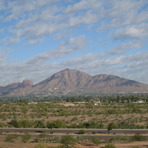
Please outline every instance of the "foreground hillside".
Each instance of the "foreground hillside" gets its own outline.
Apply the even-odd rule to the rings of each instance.
[[[135,81],[123,78],[121,78],[117,76],[104,74],[100,74],[95,76],[91,76],[86,73],[80,71],[68,69],[66,69],[57,73],[42,81],[37,84],[33,85],[32,81],[27,80],[22,82],[23,83],[16,83],[9,85],[5,87],[0,87],[0,95],[2,96],[6,95],[13,96],[24,96],[29,95],[44,96],[55,95],[53,96],[68,95],[91,94],[117,94],[138,93],[148,93],[148,85]]]

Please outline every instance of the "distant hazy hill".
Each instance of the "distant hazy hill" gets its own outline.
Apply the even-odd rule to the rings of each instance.
[[[20,89],[21,88],[25,88],[29,86],[32,86],[33,84],[34,83],[30,80],[25,80],[22,82],[18,82],[10,84],[4,87],[1,86],[0,89],[0,93],[1,97],[3,95],[8,95],[12,92],[16,92],[15,91]]]
[[[35,85],[30,81],[26,80],[21,83],[16,83],[9,85],[5,87],[0,87],[0,95],[12,95],[10,96],[19,95],[28,95],[32,94],[37,95],[47,95],[45,96],[52,95],[61,95],[74,94],[89,93],[94,94],[92,93],[103,94],[113,94],[140,93],[148,93],[148,85],[135,81],[127,79],[112,75],[102,74],[94,76],[91,76],[86,73],[80,71],[68,69],[59,72],[55,74]]]

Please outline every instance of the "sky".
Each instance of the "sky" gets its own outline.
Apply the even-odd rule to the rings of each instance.
[[[32,80],[35,84],[47,78],[57,72],[67,68],[78,70],[85,72],[91,75],[104,74],[110,74],[134,80],[148,84],[148,6],[148,0],[0,0],[0,87],[15,82],[19,82],[26,79]]]

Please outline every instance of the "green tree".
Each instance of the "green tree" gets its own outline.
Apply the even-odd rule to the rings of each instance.
[[[115,123],[109,123],[107,129],[109,134],[110,132],[113,128],[117,128],[116,127]]]
[[[80,134],[85,134],[87,132],[83,130],[81,130],[77,133]]]

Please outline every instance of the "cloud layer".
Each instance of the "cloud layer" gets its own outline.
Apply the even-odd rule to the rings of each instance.
[[[66,0],[62,1],[58,0],[24,0],[26,1],[18,0],[8,0],[6,1],[0,1],[0,46],[1,44],[0,53],[0,70],[1,68],[0,77],[2,78],[0,81],[0,85],[5,85],[17,81],[21,81],[24,79],[31,79],[36,83],[48,77],[53,73],[68,67],[74,69],[85,71],[93,75],[100,73],[107,73],[121,76],[143,82],[148,83],[147,74],[148,76],[148,54],[147,50],[148,34],[148,17],[147,13],[148,9],[148,2],[145,0],[106,0],[108,1],[100,0]]]

